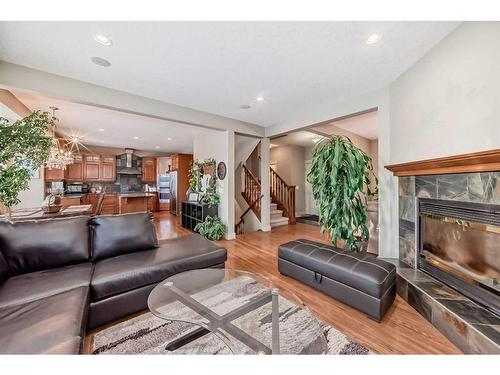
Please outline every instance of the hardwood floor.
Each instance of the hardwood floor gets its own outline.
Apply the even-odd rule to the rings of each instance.
[[[297,223],[299,224],[274,228],[271,232],[256,232],[240,235],[233,241],[222,240],[218,242],[228,250],[228,260],[225,267],[243,270],[260,274],[272,280],[278,288],[290,290],[301,299],[318,318],[331,325],[376,353],[385,354],[457,354],[462,353],[456,347],[402,299],[398,296],[382,323],[376,323],[368,318],[363,314],[291,278],[280,275],[277,269],[277,251],[279,244],[295,239],[304,238],[327,243],[320,233],[318,227]],[[176,217],[167,213],[159,213],[154,216],[159,239],[173,238],[191,233],[180,226]]]

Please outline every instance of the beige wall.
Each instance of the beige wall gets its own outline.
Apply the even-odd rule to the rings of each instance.
[[[390,154],[392,163],[405,162],[500,148],[500,22],[465,22],[443,40],[416,64],[398,78],[390,87],[391,110],[390,139]]]
[[[234,178],[235,174],[234,157],[235,157],[234,144],[235,136],[233,131],[221,131],[207,130],[194,138],[193,143],[193,158],[201,161],[211,158],[215,159],[217,163],[223,161],[226,165],[227,170],[226,179],[218,181],[218,190],[221,200],[218,209],[219,216],[226,226],[226,230],[225,239],[235,239],[235,211],[234,196],[235,182]]]
[[[305,210],[305,197],[304,193],[305,187],[305,151],[304,147],[293,145],[274,147],[270,149],[270,165],[276,165],[276,172],[285,180],[288,185],[297,185],[296,196],[296,212],[300,214]]]

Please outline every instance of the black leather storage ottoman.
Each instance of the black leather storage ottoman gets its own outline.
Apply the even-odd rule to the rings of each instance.
[[[356,253],[304,239],[300,239],[280,245],[278,252],[278,268],[280,273],[294,278],[365,313],[371,318],[380,322],[387,311],[394,301],[396,292],[396,267],[392,264],[376,258],[374,255],[366,253]]]

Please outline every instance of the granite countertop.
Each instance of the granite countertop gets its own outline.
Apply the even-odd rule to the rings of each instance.
[[[129,193],[119,193],[117,194],[119,198],[139,198],[154,197],[156,193],[138,192],[133,192]]]
[[[61,198],[81,198],[86,196],[88,194],[86,193],[73,194],[69,194],[65,193],[67,194],[61,195]]]

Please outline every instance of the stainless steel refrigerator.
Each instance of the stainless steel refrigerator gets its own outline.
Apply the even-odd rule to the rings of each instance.
[[[177,215],[178,211],[177,205],[179,204],[178,199],[178,180],[177,171],[173,171],[169,173],[170,179],[170,212],[175,215]]]

